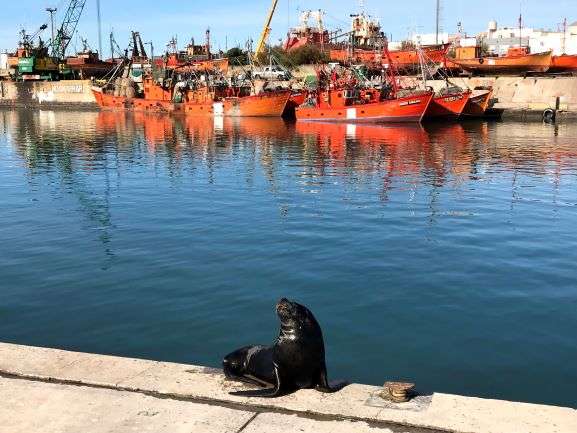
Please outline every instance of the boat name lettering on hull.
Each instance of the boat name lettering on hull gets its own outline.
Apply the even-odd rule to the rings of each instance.
[[[421,100],[415,99],[417,100],[413,100],[405,101],[400,103],[399,106],[406,106],[420,104],[421,102]]]

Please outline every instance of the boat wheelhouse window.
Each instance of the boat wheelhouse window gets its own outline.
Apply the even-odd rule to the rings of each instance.
[[[349,99],[354,97],[354,92],[351,90],[345,90],[344,93],[344,97],[345,99]]]

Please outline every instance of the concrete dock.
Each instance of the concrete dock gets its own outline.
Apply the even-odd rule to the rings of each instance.
[[[407,403],[397,404],[387,402],[379,396],[380,387],[352,384],[333,394],[324,394],[311,390],[303,390],[291,395],[275,399],[262,399],[231,396],[228,391],[242,389],[244,385],[226,380],[220,370],[188,365],[81,353],[0,343],[0,431],[4,433],[35,432],[208,432],[387,432],[548,433],[577,433],[577,409],[483,399],[435,393],[430,396],[421,396]]]

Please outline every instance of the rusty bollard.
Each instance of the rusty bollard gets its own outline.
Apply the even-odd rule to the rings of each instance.
[[[414,393],[415,384],[411,383],[395,382],[385,382],[383,391],[381,393],[381,397],[392,402],[398,403],[402,403],[407,402],[413,397]]]

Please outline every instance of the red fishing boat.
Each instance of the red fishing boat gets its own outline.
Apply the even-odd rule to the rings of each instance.
[[[448,88],[435,95],[432,100],[425,114],[425,119],[456,119],[460,117],[466,106],[472,93],[472,90],[463,90],[459,88]]]
[[[369,122],[376,123],[401,122],[421,122],[433,98],[433,92],[428,90],[412,90],[400,88],[398,80],[398,72],[392,63],[385,71],[386,77],[381,86],[377,87],[369,82],[359,82],[364,78],[354,69],[346,70],[340,77],[336,68],[329,74],[322,69],[317,70],[318,89],[314,92],[310,92],[305,103],[296,109],[296,116],[297,120],[345,121],[351,123]],[[385,43],[384,51],[386,59],[390,62],[390,56]]]
[[[302,105],[296,109],[296,120],[337,121],[343,121],[352,123],[361,122],[420,122],[432,99],[434,93],[425,91],[412,93],[405,96],[397,96],[390,99],[382,99],[380,90],[374,89],[358,91],[343,89],[330,89],[319,92],[316,97],[310,98]]]

